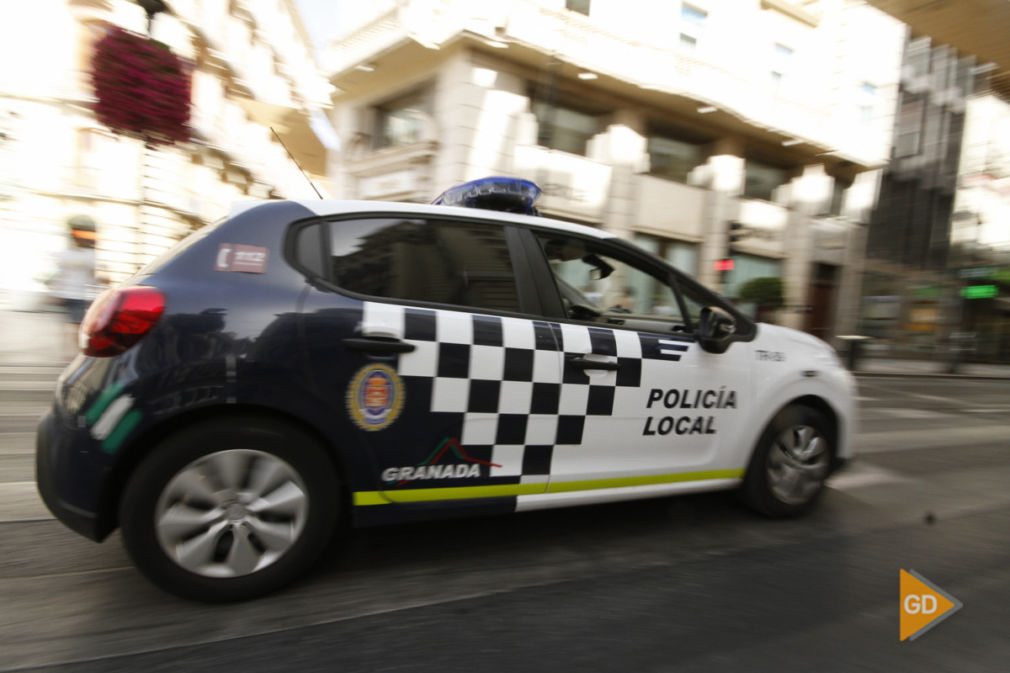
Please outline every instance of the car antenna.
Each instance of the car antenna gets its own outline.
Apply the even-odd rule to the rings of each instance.
[[[271,125],[270,129],[275,137],[285,150],[312,188],[320,200],[324,200],[315,185],[301,166],[297,159],[295,158],[279,135],[277,133]]]

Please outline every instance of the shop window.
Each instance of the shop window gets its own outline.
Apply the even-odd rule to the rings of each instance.
[[[650,161],[649,173],[656,176],[681,182],[686,182],[691,171],[706,162],[706,154],[704,145],[699,143],[673,137],[669,134],[658,132],[650,132],[647,142],[647,149]]]
[[[590,12],[590,8],[591,0],[566,0],[565,5],[566,9],[588,16]]]
[[[774,190],[788,181],[788,171],[783,168],[748,159],[745,163],[745,181],[743,197],[748,198],[772,201]]]
[[[662,238],[637,233],[634,238],[634,243],[643,249],[648,251],[663,259],[671,265],[686,274],[693,277],[697,276],[698,258],[698,244]]]
[[[734,266],[733,270],[728,272],[725,279],[724,295],[731,299],[737,299],[740,290],[747,282],[756,278],[782,277],[782,261],[748,254],[739,253],[733,256]]]

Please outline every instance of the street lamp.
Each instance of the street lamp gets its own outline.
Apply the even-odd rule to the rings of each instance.
[[[137,4],[141,6],[147,15],[147,31],[150,35],[153,21],[156,14],[168,11],[168,7],[163,0],[135,0]]]
[[[151,143],[145,141],[143,145],[141,169],[138,174],[140,197],[137,212],[138,228],[138,235],[144,224],[144,207],[148,202],[147,181],[146,176],[149,165],[149,154],[152,150]],[[169,11],[168,7],[163,0],[134,0],[137,4],[143,8],[147,16],[147,33],[150,39],[154,17],[159,13]]]

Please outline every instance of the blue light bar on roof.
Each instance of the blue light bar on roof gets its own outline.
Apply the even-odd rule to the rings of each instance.
[[[534,205],[542,190],[534,183],[528,180],[504,177],[486,177],[461,184],[450,188],[437,197],[432,203],[436,205],[458,206],[534,215],[540,215]]]

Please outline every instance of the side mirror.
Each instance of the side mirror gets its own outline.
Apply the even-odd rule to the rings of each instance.
[[[602,313],[588,306],[577,304],[572,304],[567,311],[569,317],[577,320],[592,321],[596,321]]]
[[[724,353],[732,342],[736,329],[736,324],[734,318],[722,308],[712,306],[701,309],[697,332],[699,344],[706,352],[718,354]]]

